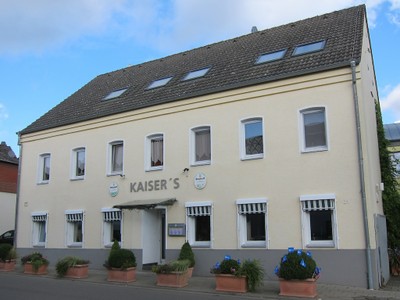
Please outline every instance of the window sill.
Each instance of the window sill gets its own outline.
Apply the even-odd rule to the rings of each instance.
[[[193,167],[200,166],[211,165],[211,161],[199,161],[197,162],[192,162],[191,165]]]
[[[316,147],[314,148],[310,148],[304,149],[303,148],[301,152],[305,154],[307,153],[322,152],[328,151],[328,148],[326,147]]]
[[[241,244],[241,248],[266,248],[266,242],[264,241],[248,241],[246,242]]]
[[[336,248],[335,243],[332,241],[320,241],[318,242],[310,242],[306,244],[306,248]]]
[[[191,246],[194,248],[211,248],[211,242],[195,242],[191,243]]]
[[[82,243],[75,243],[71,244],[68,244],[67,247],[70,248],[82,248]]]
[[[123,177],[124,175],[122,172],[120,173],[112,173],[105,175],[108,177],[119,176]]]
[[[259,154],[255,155],[243,156],[241,158],[242,161],[251,160],[262,159],[264,158],[264,154]]]
[[[73,177],[75,178],[70,178],[70,181],[80,181],[86,179],[83,177]]]
[[[150,167],[145,170],[146,172],[159,171],[163,170],[163,166],[158,166],[156,167]]]
[[[36,184],[38,185],[45,185],[49,184],[49,181],[41,181]]]

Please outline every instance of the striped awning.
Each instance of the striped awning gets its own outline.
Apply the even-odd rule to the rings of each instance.
[[[38,214],[36,215],[32,215],[32,221],[35,222],[43,222],[47,220],[47,214]]]
[[[246,203],[242,204],[238,204],[238,208],[239,214],[246,214],[265,213],[266,211],[266,203]]]
[[[319,200],[306,200],[302,201],[302,207],[303,211],[314,211],[329,210],[333,210],[335,207],[335,200],[333,199],[321,199]]]
[[[174,204],[177,200],[174,198],[170,198],[166,199],[161,199],[141,200],[136,200],[120,204],[118,204],[113,206],[114,208],[125,209],[153,209],[157,207],[158,206],[169,206]]]
[[[69,222],[76,222],[83,221],[83,213],[66,213],[66,221]]]
[[[113,211],[103,211],[103,219],[105,222],[120,221],[122,217],[122,212],[120,211],[115,210]]]
[[[192,217],[199,216],[210,216],[211,214],[211,206],[188,206],[190,207],[186,207],[187,215],[188,216]]]

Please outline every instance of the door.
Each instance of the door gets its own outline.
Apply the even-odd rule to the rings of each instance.
[[[154,264],[161,263],[164,257],[165,253],[165,209],[149,209],[147,210],[143,210],[142,238],[143,252],[143,264]]]

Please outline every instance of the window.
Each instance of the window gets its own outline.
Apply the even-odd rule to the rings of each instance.
[[[47,226],[47,213],[43,212],[36,212],[32,214],[33,229],[32,234],[33,234],[32,239],[33,246],[40,247],[45,247],[46,240]]]
[[[109,151],[110,155],[109,160],[109,175],[118,175],[123,174],[123,142],[121,141],[116,141],[109,144]]]
[[[117,209],[108,208],[104,208],[103,210],[102,208],[103,220],[103,243],[105,247],[111,247],[114,241],[117,240],[120,244],[121,242],[121,232],[122,214],[121,210]]]
[[[206,74],[210,69],[210,67],[206,67],[208,68],[205,68],[189,72],[186,76],[182,79],[183,81],[197,78],[205,76]]]
[[[163,86],[167,84],[172,78],[173,77],[169,77],[165,78],[153,81],[147,88],[147,89],[151,89]]]
[[[312,43],[301,45],[296,46],[293,52],[293,56],[305,54],[318,51],[323,50],[325,46],[325,40],[321,41],[320,41]]]
[[[210,126],[201,126],[203,127],[198,127],[191,130],[191,165],[202,165],[211,163],[211,133]]]
[[[39,172],[38,179],[39,183],[48,183],[50,179],[50,154],[42,154],[41,156],[40,154],[39,165]]]
[[[327,136],[327,128],[326,123],[325,108],[311,108],[300,111],[301,116],[301,120],[302,142],[302,152],[319,151],[323,151],[328,149]]]
[[[269,62],[277,60],[282,59],[286,53],[287,49],[283,49],[278,51],[266,53],[259,56],[256,62],[256,64],[260,64],[262,63]]]
[[[126,88],[122,89],[120,89],[112,92],[102,99],[104,100],[108,100],[119,97],[120,96],[128,89]]]
[[[263,122],[262,118],[250,118],[252,119],[241,120],[241,159],[250,159],[263,158],[264,151],[263,132]]]
[[[84,236],[83,225],[84,217],[83,210],[72,211],[71,209],[71,211],[67,211],[65,212],[66,216],[66,224],[67,222],[66,231],[67,229],[66,236],[67,247],[82,247],[83,245],[83,240]]]
[[[85,157],[86,153],[85,148],[77,148],[72,151],[72,155],[71,174],[71,178],[74,179],[83,179],[85,174]]]
[[[189,202],[185,204],[186,210],[187,237],[189,242],[191,246],[196,247],[211,247],[211,242],[212,224],[211,222],[212,206],[211,202]]]
[[[164,138],[163,134],[155,134],[147,136],[146,141],[146,152],[145,150],[146,156],[145,160],[146,162],[146,169],[147,171],[154,170],[159,170],[163,169],[164,163]]]
[[[390,154],[393,164],[394,167],[396,172],[396,176],[399,177],[400,177],[400,152],[395,152]]]
[[[324,195],[304,195],[300,197],[302,214],[303,232],[303,237],[304,247],[333,247],[337,246],[336,235],[336,224],[335,201],[335,195],[331,194]]]
[[[266,247],[266,223],[267,201],[266,199],[239,199],[236,201],[238,213],[239,239],[240,247]]]

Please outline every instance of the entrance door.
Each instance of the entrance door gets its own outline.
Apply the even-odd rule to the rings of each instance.
[[[161,263],[164,257],[165,249],[165,209],[149,209],[147,210],[143,210],[142,236],[143,254],[143,264],[154,264]]]

